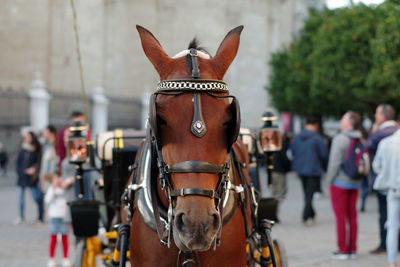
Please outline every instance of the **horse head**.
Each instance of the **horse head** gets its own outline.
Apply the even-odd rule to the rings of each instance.
[[[214,57],[199,49],[194,41],[189,45],[189,49],[183,51],[172,57],[168,56],[152,33],[140,26],[136,26],[140,36],[144,52],[155,68],[160,77],[159,89],[164,93],[156,93],[152,95],[150,107],[150,125],[156,140],[160,161],[167,178],[166,194],[172,197],[170,201],[159,192],[165,206],[171,206],[173,215],[172,225],[174,242],[181,251],[201,251],[208,250],[217,237],[222,227],[220,203],[222,197],[219,192],[224,190],[223,177],[226,173],[228,155],[233,143],[236,139],[240,125],[240,115],[236,99],[230,101],[226,88],[222,80],[228,68],[236,55],[243,26],[239,26],[228,33],[220,45]],[[217,89],[213,90],[213,82]],[[200,90],[191,90],[196,87]]]

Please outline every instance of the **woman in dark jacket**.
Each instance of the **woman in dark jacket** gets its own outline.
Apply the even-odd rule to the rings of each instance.
[[[24,216],[25,188],[29,187],[32,197],[38,206],[38,222],[41,223],[43,222],[43,192],[40,190],[38,180],[39,182],[38,175],[40,169],[41,153],[41,146],[36,136],[33,132],[29,132],[25,134],[17,159],[16,166],[18,178],[17,183],[18,187],[19,203],[19,208],[20,216],[15,222],[15,224],[21,224],[24,220]]]

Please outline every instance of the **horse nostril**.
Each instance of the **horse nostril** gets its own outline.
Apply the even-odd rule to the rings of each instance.
[[[219,214],[220,213],[214,213],[213,216],[213,225],[214,229],[218,229],[220,225],[220,219],[221,221]]]
[[[187,229],[184,222],[184,213],[178,213],[180,214],[176,215],[176,221],[175,221],[177,229],[182,232],[186,232],[187,230]]]

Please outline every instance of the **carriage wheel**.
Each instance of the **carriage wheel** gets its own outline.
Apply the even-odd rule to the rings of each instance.
[[[287,267],[288,265],[287,259],[286,250],[283,244],[283,243],[278,240],[274,239],[276,240],[273,240],[273,243],[275,254],[278,267]]]

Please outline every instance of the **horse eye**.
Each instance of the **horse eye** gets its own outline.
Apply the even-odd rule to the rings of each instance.
[[[157,122],[159,126],[163,126],[167,125],[166,119],[165,121],[162,117],[158,116],[157,117]]]
[[[223,123],[223,127],[228,127],[231,123],[230,119],[229,121],[227,121]]]

